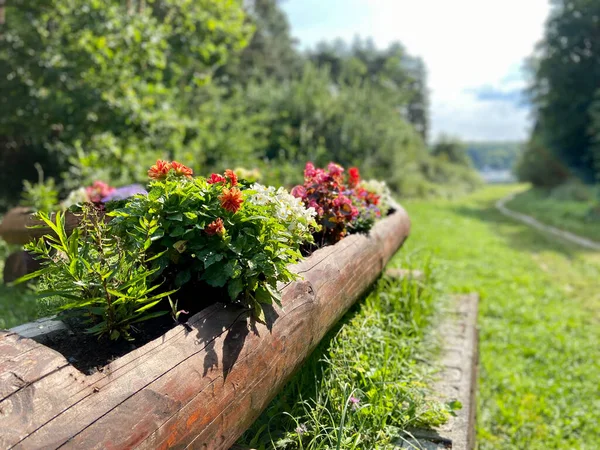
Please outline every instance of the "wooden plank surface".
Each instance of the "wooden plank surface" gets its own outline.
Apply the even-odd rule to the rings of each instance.
[[[337,244],[319,250],[293,269],[305,278],[282,287],[282,308],[275,307],[267,315],[269,326],[254,322],[244,310],[220,304],[214,305],[195,315],[189,321],[190,327],[177,326],[159,338],[110,363],[100,372],[87,376],[74,369],[60,354],[28,339],[9,333],[0,336],[0,352],[4,347],[7,356],[0,364],[0,379],[25,380],[11,383],[0,401],[0,448],[19,448],[23,449],[56,448],[116,449],[127,448],[184,448],[229,449],[239,435],[246,430],[328,331],[360,296],[367,290],[408,235],[410,223],[405,211],[400,208],[397,212],[377,224],[370,234],[349,236]]]

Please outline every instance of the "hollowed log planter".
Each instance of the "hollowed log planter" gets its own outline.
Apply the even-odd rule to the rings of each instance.
[[[318,250],[293,269],[304,278],[281,287],[283,308],[275,308],[267,317],[268,326],[253,321],[242,310],[216,304],[191,317],[188,328],[179,325],[160,337],[110,363],[94,375],[85,375],[70,365],[62,355],[37,342],[10,331],[0,331],[0,448],[154,449],[183,448],[228,449],[252,423],[328,331],[369,288],[409,234],[410,222],[404,210],[399,206],[395,212],[377,224],[368,235],[351,235],[335,245]]]
[[[44,223],[33,218],[33,212],[31,208],[23,207],[19,207],[9,210],[3,218],[0,224],[0,237],[10,244],[23,245],[50,233],[51,229],[47,227],[37,228],[29,228],[34,226],[38,226]],[[69,234],[79,223],[79,218],[70,212],[66,212],[65,217],[65,229]]]

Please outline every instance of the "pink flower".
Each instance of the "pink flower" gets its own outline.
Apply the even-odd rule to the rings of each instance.
[[[305,179],[308,180],[312,179],[316,174],[315,166],[311,162],[307,162],[305,167],[304,174]]]
[[[296,185],[291,191],[291,195],[297,198],[303,199],[306,197],[307,191],[305,187],[300,185]]]
[[[98,203],[102,201],[102,199],[106,197],[112,193],[116,189],[101,181],[95,181],[92,185],[86,188],[86,193],[90,201],[94,203]]]
[[[341,176],[344,171],[344,169],[339,165],[332,162],[331,161],[328,165],[328,171],[330,175],[331,176],[335,178]]]

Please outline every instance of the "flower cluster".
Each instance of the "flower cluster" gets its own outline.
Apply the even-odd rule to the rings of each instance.
[[[307,207],[314,208],[317,213],[318,222],[322,227],[319,235],[321,243],[335,243],[345,236],[350,230],[363,231],[371,226],[375,219],[381,215],[377,206],[379,196],[360,186],[360,175],[357,168],[349,169],[346,182],[343,167],[331,162],[326,169],[316,168],[312,163],[307,162],[304,173],[304,185],[296,186],[292,191],[292,195],[302,200]]]
[[[376,220],[380,219],[382,214],[381,207],[381,197],[374,191],[365,187],[361,179],[359,171],[356,167],[349,170],[349,183],[348,181],[349,190],[345,192],[352,200],[353,204],[359,212],[358,216],[355,221],[350,225],[354,232],[367,232],[374,224]]]
[[[193,174],[192,169],[176,161],[169,162],[162,160],[157,160],[156,164],[151,167],[148,171],[148,176],[152,179],[157,180],[161,180],[166,178],[170,173],[174,173],[178,177],[182,177],[191,178]]]
[[[312,240],[311,232],[319,228],[315,220],[316,210],[312,207],[306,208],[300,198],[295,197],[282,187],[276,189],[271,186],[267,187],[258,183],[254,183],[250,188],[252,193],[248,198],[248,202],[255,205],[269,207],[272,215],[286,225],[288,230],[298,237],[303,240]]]
[[[390,189],[384,181],[381,181],[372,179],[370,180],[363,180],[359,182],[360,187],[369,192],[370,192],[379,197],[379,203],[378,205],[383,214],[387,213],[392,207],[393,203],[393,199],[392,194]]]
[[[253,309],[256,318],[264,319],[262,305],[279,301],[277,283],[290,281],[296,277],[288,268],[301,258],[300,247],[302,243],[312,240],[312,227],[317,226],[314,219],[315,211],[305,208],[301,200],[297,199],[284,190],[255,184],[251,188],[238,178],[234,171],[228,169],[222,174],[213,173],[208,177],[188,178],[184,171],[180,176],[172,162],[158,161],[149,172],[151,179],[148,196],[133,196],[126,204],[110,212],[115,233],[133,241],[132,245],[143,241],[156,278],[162,280],[165,289],[177,289],[189,284],[193,290],[206,291],[206,285],[219,289],[232,301]],[[157,220],[157,228],[153,235],[135,234],[141,220]],[[198,297],[199,309],[211,301],[224,300]],[[185,304],[187,309],[195,310],[194,305]]]

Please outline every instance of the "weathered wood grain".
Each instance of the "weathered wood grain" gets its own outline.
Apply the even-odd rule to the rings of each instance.
[[[368,236],[356,235],[348,237],[336,245],[320,249],[293,269],[304,278],[282,287],[282,308],[274,307],[267,315],[267,325],[252,321],[244,310],[220,304],[214,305],[195,315],[189,320],[189,328],[178,326],[159,338],[110,363],[100,372],[87,376],[76,370],[57,352],[13,333],[0,334],[0,383],[0,448],[38,449],[43,448],[127,449],[183,448],[228,449],[255,419],[315,347],[325,334],[374,281],[408,235],[410,223],[404,210],[400,208],[395,213],[378,223]]]

